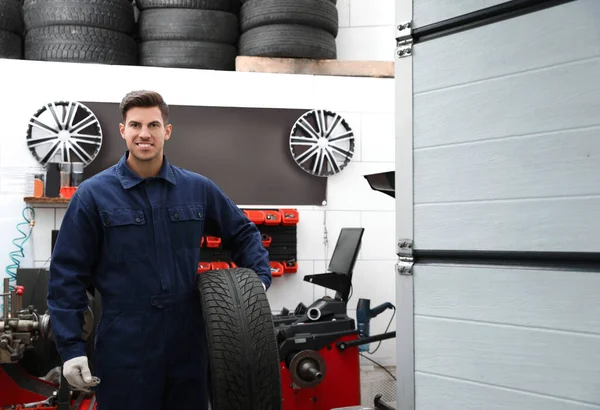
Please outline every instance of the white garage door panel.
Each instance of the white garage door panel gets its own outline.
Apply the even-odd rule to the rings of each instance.
[[[523,137],[506,138],[481,142],[414,150],[415,204],[421,204],[438,202],[575,196],[600,195],[600,126],[581,130],[562,131],[554,133]]]
[[[414,69],[413,84],[415,93],[419,93],[442,88],[565,63],[600,56],[600,25],[597,24],[600,13],[600,0],[579,0],[554,7],[428,41],[414,46]],[[442,2],[446,4],[463,4],[460,2]],[[566,20],[573,24],[565,24]]]
[[[600,82],[597,77],[600,72],[600,58],[591,59],[470,84],[417,95],[414,98],[414,138],[415,148],[419,148],[506,137],[524,135],[600,125]]]
[[[497,5],[506,2],[507,0],[419,0],[413,0],[413,20],[415,27],[420,27],[465,14],[470,13],[488,7]]]
[[[456,378],[592,404],[600,405],[600,336],[470,322],[415,316],[415,360],[416,371]]]
[[[465,250],[585,252],[599,252],[600,220],[600,196],[591,197],[493,201],[451,203],[431,205],[415,205],[415,247],[423,249]]]
[[[600,291],[600,272],[588,271],[567,271],[555,269],[476,266],[460,265],[416,265],[414,278],[415,306],[415,314],[419,315],[498,323],[596,334],[600,337],[600,304],[597,299]]]
[[[599,410],[599,406],[523,392],[517,390],[498,387],[416,372],[416,407],[420,410],[546,410]]]

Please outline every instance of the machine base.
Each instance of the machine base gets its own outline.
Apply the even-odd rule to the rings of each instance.
[[[25,372],[19,364],[2,364],[0,367],[0,409],[5,410],[62,410],[60,405],[48,404],[43,404],[59,390],[59,386],[57,385],[32,376]],[[86,397],[81,396],[71,402],[68,408],[70,410],[96,410],[96,401],[94,395]],[[31,403],[41,403],[36,406],[32,407]]]
[[[282,395],[283,399],[282,410],[328,410],[335,408],[360,405],[361,401],[360,390],[360,368],[358,347],[350,347],[343,351],[339,350],[335,345],[339,342],[346,342],[358,339],[358,335],[350,335],[342,337],[325,347],[317,351],[323,358],[327,366],[326,373],[321,383],[312,388],[298,388],[294,383],[290,372],[284,360],[280,364],[282,383]]]

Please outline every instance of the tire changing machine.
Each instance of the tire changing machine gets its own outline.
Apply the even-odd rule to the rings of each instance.
[[[273,316],[279,352],[283,402],[281,410],[325,410],[360,405],[361,398],[359,350],[358,346],[396,337],[396,331],[370,337],[360,337],[355,321],[347,315],[347,304],[352,291],[352,275],[361,245],[364,228],[342,228],[328,268],[328,273],[304,276],[305,281],[336,291],[335,297],[324,296],[307,307],[300,303],[293,313],[284,307],[281,314]],[[374,404],[380,409],[388,409],[377,397]]]

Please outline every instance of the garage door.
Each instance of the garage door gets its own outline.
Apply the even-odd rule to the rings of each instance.
[[[412,163],[412,189],[397,188],[398,211],[408,209],[407,195],[411,197],[411,219],[398,215],[398,237],[414,241],[407,261],[414,263],[410,272],[399,275],[398,298],[408,301],[408,276],[413,304],[413,344],[398,340],[399,366],[413,349],[414,397],[405,400],[418,410],[543,410],[600,409],[600,181],[600,1],[474,1],[414,0],[410,39],[399,48],[410,51],[397,60],[397,79],[411,70],[412,127],[406,125],[407,86],[398,85],[397,172],[409,171],[406,163]],[[410,398],[410,384],[406,378],[397,394]],[[399,316],[398,329],[407,328],[408,314]],[[411,135],[411,158],[407,161],[407,135]],[[408,8],[399,1],[401,11]]]

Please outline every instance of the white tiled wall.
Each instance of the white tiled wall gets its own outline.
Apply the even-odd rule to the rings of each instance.
[[[338,59],[343,60],[360,60],[393,61],[394,57],[395,37],[394,22],[395,6],[393,0],[338,0],[339,31],[337,39]]]

